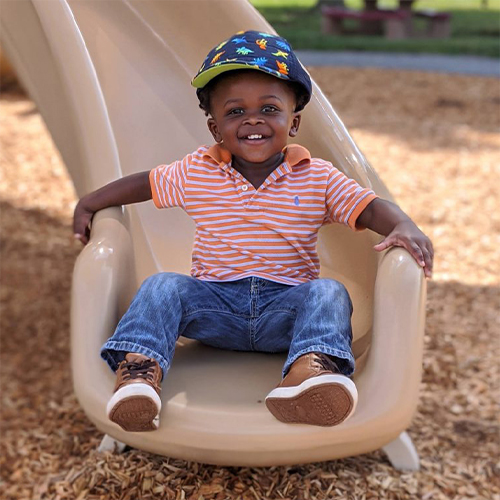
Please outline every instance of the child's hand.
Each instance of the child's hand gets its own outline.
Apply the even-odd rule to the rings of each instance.
[[[73,229],[75,238],[80,240],[84,245],[88,243],[90,236],[90,224],[95,213],[105,208],[143,202],[152,199],[152,193],[149,180],[150,171],[145,171],[124,177],[105,185],[105,186],[82,197],[75,208],[73,224]]]
[[[432,278],[433,260],[434,253],[432,243],[428,237],[421,231],[418,228],[410,219],[399,223],[394,228],[391,233],[387,235],[383,241],[373,247],[377,251],[382,251],[392,246],[399,246],[404,248],[409,252],[419,265],[423,267],[426,278]]]
[[[74,215],[73,224],[74,238],[80,240],[85,246],[88,242],[90,237],[90,225],[94,212],[86,207],[85,206],[84,197],[78,203],[75,208]]]

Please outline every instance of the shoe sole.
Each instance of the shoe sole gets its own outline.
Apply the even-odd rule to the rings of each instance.
[[[353,382],[348,378],[342,375],[324,375],[319,377],[308,379],[298,386],[289,388],[279,387],[270,392],[266,399],[266,405],[269,411],[281,422],[288,423],[304,424],[329,427],[337,425],[348,419],[354,412],[357,402],[357,391]]]
[[[145,384],[133,384],[122,388],[114,394],[107,406],[108,418],[126,431],[131,432],[144,432],[157,430],[159,426],[159,413],[161,409],[161,400],[156,392],[153,388]]]

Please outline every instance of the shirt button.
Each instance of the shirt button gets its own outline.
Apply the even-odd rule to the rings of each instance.
[[[241,189],[246,192],[248,190],[248,186],[245,184],[244,184]]]

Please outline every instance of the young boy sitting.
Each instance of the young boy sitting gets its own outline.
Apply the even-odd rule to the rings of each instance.
[[[75,207],[74,233],[85,245],[88,241],[91,218],[100,209],[153,199],[157,208],[181,207],[196,221],[191,276],[164,272],[147,278],[100,354],[117,374],[116,389],[107,406],[109,418],[127,431],[150,431],[159,427],[161,381],[171,364],[177,339],[181,335],[215,347],[234,350],[288,353],[281,382],[266,398],[267,409],[281,422],[331,426],[344,422],[354,411],[358,393],[350,377],[354,370],[351,327],[352,304],[344,285],[332,279],[319,279],[319,260],[316,252],[317,232],[325,223],[338,222],[355,229],[368,228],[387,237],[374,248],[379,251],[395,245],[405,247],[430,277],[433,257],[432,243],[395,204],[381,199],[337,170],[331,163],[312,157],[304,147],[287,144],[288,138],[297,136],[301,120],[300,112],[311,98],[311,80],[285,39],[264,33],[250,31],[234,35],[211,51],[193,81],[201,106],[208,118],[208,128],[217,144],[201,147],[181,160],[120,179],[83,197]]]

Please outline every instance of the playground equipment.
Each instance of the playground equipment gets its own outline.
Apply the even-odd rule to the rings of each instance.
[[[358,234],[336,224],[321,229],[318,246],[323,276],[338,279],[347,286],[354,304],[353,326],[359,400],[355,416],[339,427],[325,428],[280,423],[265,409],[264,397],[279,381],[284,356],[218,350],[180,339],[171,371],[163,382],[161,428],[153,433],[126,433],[107,419],[105,408],[113,389],[114,376],[98,354],[102,343],[110,336],[142,280],[159,270],[189,273],[194,224],[180,209],[157,211],[151,202],[124,208],[110,208],[95,215],[90,243],[82,250],[75,267],[72,294],[71,343],[74,388],[80,404],[92,422],[105,434],[101,449],[121,443],[160,454],[214,464],[262,466],[320,461],[364,453],[383,447],[396,468],[418,469],[418,457],[406,432],[418,400],[423,343],[425,284],[422,270],[404,250],[396,248],[379,255],[371,249],[380,238],[367,230]],[[250,29],[274,31],[247,1],[79,0],[5,0],[0,11],[1,42],[22,81],[39,108],[70,173],[79,196],[117,178],[180,158],[211,138],[189,82],[209,48],[235,32]],[[312,100],[305,111],[298,140],[315,155],[330,160],[346,174],[389,200],[391,195],[365,159],[317,85]]]

